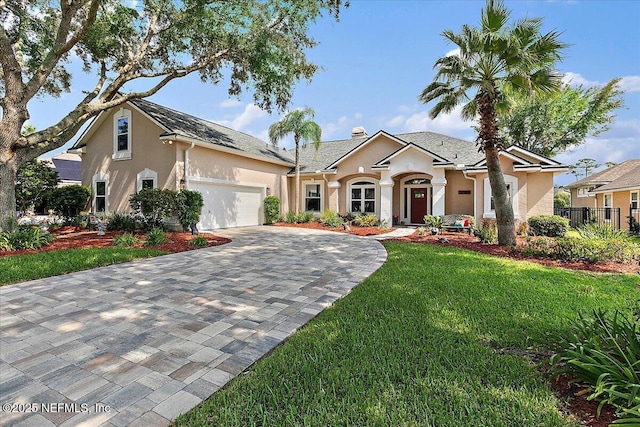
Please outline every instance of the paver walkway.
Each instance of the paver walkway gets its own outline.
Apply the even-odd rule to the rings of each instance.
[[[234,240],[226,245],[112,266],[0,288],[0,399],[4,412],[0,412],[0,424],[38,426],[59,425],[163,426],[201,402],[380,267],[386,259],[386,252],[378,241],[343,234],[283,227],[253,227],[216,232]]]

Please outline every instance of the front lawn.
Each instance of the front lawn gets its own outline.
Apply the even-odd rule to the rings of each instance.
[[[127,248],[111,247],[98,248],[68,249],[6,256],[0,257],[0,286],[3,285],[59,275],[132,260],[166,254],[170,252],[154,249]]]
[[[333,306],[322,313],[285,343],[198,407],[178,419],[176,425],[317,425],[534,426],[576,426],[580,423],[567,417],[533,362],[548,349],[551,337],[567,328],[567,318],[575,318],[577,310],[624,308],[632,306],[640,296],[637,276],[598,274],[547,267],[527,262],[504,259],[449,247],[386,241],[388,260],[383,267]]]

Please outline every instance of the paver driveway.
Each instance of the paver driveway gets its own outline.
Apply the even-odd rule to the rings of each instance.
[[[251,227],[217,232],[234,240],[226,245],[112,266],[0,288],[0,403],[4,405],[0,418],[1,425],[117,425],[165,425],[206,398],[379,268],[386,258],[386,251],[378,241],[342,234],[283,227]]]

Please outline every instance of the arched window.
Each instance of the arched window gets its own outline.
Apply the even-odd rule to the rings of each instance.
[[[349,202],[350,212],[358,212],[375,214],[376,210],[376,184],[371,181],[359,180],[361,181],[354,182],[350,184],[350,189],[349,193],[350,197]]]
[[[137,174],[137,190],[138,192],[144,189],[149,189],[157,188],[157,173],[154,171],[147,168]]]
[[[113,143],[113,154],[112,158],[115,160],[131,159],[131,111],[123,108],[121,109],[113,115],[113,134],[114,138]]]

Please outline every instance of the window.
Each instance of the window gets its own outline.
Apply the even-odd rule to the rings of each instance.
[[[351,184],[350,199],[350,211],[352,212],[375,213],[376,191],[376,186],[374,183],[366,181],[359,181]]]
[[[612,194],[605,194],[604,197],[605,218],[606,221],[611,221],[612,217]]]
[[[505,183],[507,187],[508,196],[511,203],[515,219],[519,218],[518,211],[518,180],[516,176],[504,175]],[[483,218],[495,218],[495,205],[488,177],[484,179],[484,207]]]
[[[115,160],[122,159],[131,159],[131,111],[121,108],[114,116],[114,141],[113,154],[112,158]]]
[[[639,207],[639,192],[631,192],[630,195],[630,208],[634,210],[637,210]]]
[[[108,213],[108,175],[101,173],[93,176],[93,201],[92,205],[94,213]]]
[[[592,190],[595,189],[595,186],[590,186],[588,187],[582,187],[578,188],[577,193],[577,197],[587,197],[592,196],[588,193]]]
[[[144,189],[150,189],[157,188],[157,173],[154,171],[147,168],[137,174],[137,184],[136,188],[138,192]]]
[[[313,183],[314,184],[305,184],[304,203],[304,210],[312,212],[321,212],[321,185]]]

